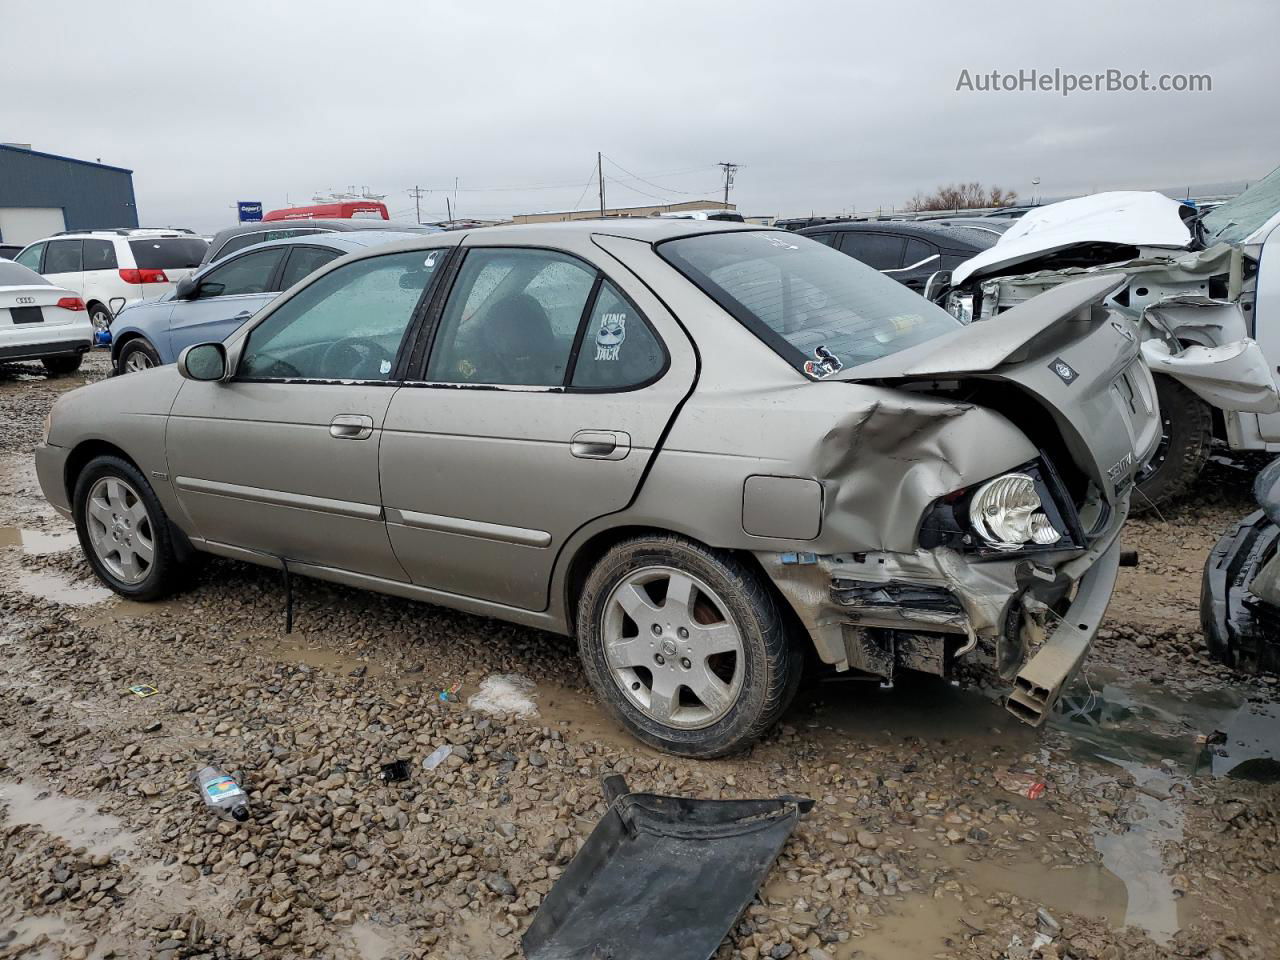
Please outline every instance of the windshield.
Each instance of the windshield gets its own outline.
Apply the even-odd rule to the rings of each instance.
[[[130,240],[129,244],[139,269],[166,269],[193,268],[199,266],[207,249],[207,242],[198,238],[156,238]]]
[[[1233,199],[1209,211],[1203,218],[1204,227],[1209,235],[1219,242],[1241,242],[1258,229],[1280,210],[1280,167]]]
[[[664,242],[657,247],[659,254],[799,370],[818,380],[845,368],[872,361],[929,340],[961,326],[955,318],[906,287],[842,253],[806,237],[779,231],[735,231],[706,234]]]

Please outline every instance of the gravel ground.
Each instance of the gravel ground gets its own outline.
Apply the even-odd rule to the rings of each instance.
[[[125,602],[96,588],[69,527],[42,502],[29,461],[45,412],[58,393],[106,374],[98,355],[76,376],[48,381],[37,366],[0,367],[0,848],[0,958],[176,957],[482,958],[519,956],[518,936],[602,813],[601,774],[622,771],[635,789],[710,798],[807,794],[817,801],[717,957],[890,958],[1268,958],[1280,955],[1280,787],[1263,761],[1261,782],[1213,775],[1252,753],[1276,750],[1276,684],[1235,677],[1206,660],[1196,615],[1201,563],[1217,534],[1249,509],[1247,469],[1213,463],[1194,501],[1130,523],[1125,539],[1143,555],[1140,568],[1126,571],[1084,679],[1050,727],[1034,732],[1004,713],[980,671],[962,688],[910,676],[890,691],[864,681],[814,679],[772,736],[743,756],[715,762],[679,761],[642,748],[618,730],[589,694],[570,641],[544,633],[311,581],[298,582],[294,633],[285,635],[281,586],[269,571],[219,560],[205,563],[188,593],[154,606]],[[209,762],[234,772],[250,791],[250,822],[221,822],[204,813],[187,777]],[[484,677],[512,672],[533,681],[536,716],[489,715],[466,705]],[[1011,771],[1036,773],[1049,787],[1036,801],[1008,792],[998,782]],[[409,760],[410,780],[389,786],[377,777],[382,763]],[[454,749],[442,766],[427,772],[420,761],[443,743]],[[152,683],[160,693],[139,699],[127,687]],[[1227,733],[1223,746],[1201,742],[1218,729]]]

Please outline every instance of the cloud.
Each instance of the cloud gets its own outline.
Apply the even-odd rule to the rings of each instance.
[[[894,205],[946,181],[981,180],[1030,194],[1033,176],[1048,197],[1085,190],[1254,178],[1280,163],[1280,128],[1261,117],[1260,95],[1280,85],[1280,63],[1269,48],[1280,22],[1280,4],[1168,1],[1157,6],[1080,2],[1048,8],[1018,2],[922,3],[894,7],[848,2],[693,4],[671,0],[519,3],[327,2],[270,3],[225,0],[214,7],[138,0],[127,5],[6,3],[0,60],[17,83],[6,99],[4,139],[132,168],[142,221],[211,230],[231,222],[236,199],[260,199],[270,208],[332,188],[369,185],[401,216],[412,216],[411,186],[427,187],[423,217],[442,217],[457,176],[460,213],[488,217],[594,203],[594,154],[604,151],[610,203],[717,197],[720,160],[741,163],[733,198],[746,213],[782,215]],[[957,92],[959,72],[1057,68],[1078,72],[1114,69],[1213,74],[1213,92],[1177,95]],[[41,37],[56,37],[57,67],[51,66]]]

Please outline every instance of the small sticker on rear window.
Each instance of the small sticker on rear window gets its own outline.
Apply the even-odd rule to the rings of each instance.
[[[838,372],[843,368],[843,363],[823,344],[814,349],[814,360],[809,360],[804,363],[804,372],[815,379],[822,379]]]

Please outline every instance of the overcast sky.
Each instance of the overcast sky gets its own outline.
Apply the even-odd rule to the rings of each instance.
[[[604,151],[609,205],[720,197],[719,160],[741,163],[732,197],[746,214],[794,215],[900,205],[914,194],[954,180],[976,180],[1051,197],[1111,188],[1167,187],[1259,178],[1279,164],[1280,5],[1269,0],[1125,2],[917,2],[898,4],[669,0],[558,2],[366,0],[359,2],[23,2],[0,0],[0,60],[5,78],[0,140],[132,168],[141,222],[212,230],[233,222],[235,200],[261,200],[268,209],[355,184],[386,194],[392,215],[412,219],[414,184],[433,191],[423,198],[423,220],[442,219],[457,176],[459,215],[479,217],[593,206],[596,150]],[[1034,69],[1089,73],[1108,70],[1211,75],[1211,93],[957,92],[960,76]]]

